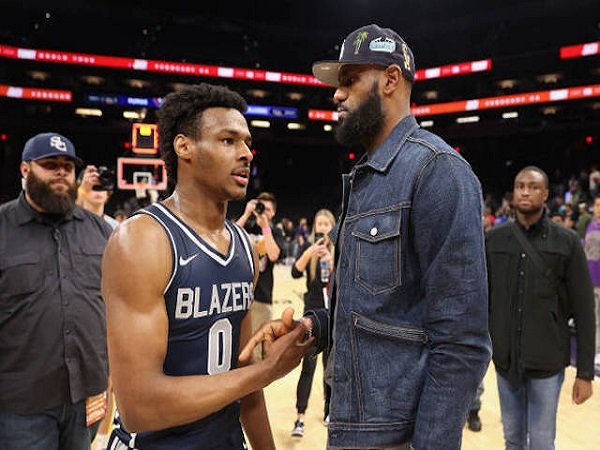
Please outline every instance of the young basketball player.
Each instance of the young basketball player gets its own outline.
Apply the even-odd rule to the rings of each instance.
[[[287,339],[273,343],[263,361],[237,368],[238,352],[251,335],[250,309],[256,277],[255,262],[247,235],[241,228],[225,219],[228,200],[244,198],[249,179],[251,137],[243,113],[247,106],[241,96],[223,87],[200,84],[168,95],[158,113],[161,151],[166,162],[172,195],[162,202],[153,204],[119,226],[110,240],[103,260],[103,291],[106,301],[111,375],[113,380],[120,417],[109,443],[108,449],[242,450],[246,448],[242,425],[254,449],[275,449],[261,389],[298,365],[310,341],[304,341],[306,329],[292,322],[292,310],[287,310],[281,324],[293,330]]]

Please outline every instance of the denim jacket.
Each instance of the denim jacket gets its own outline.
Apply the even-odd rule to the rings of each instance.
[[[460,449],[462,430],[469,405],[489,363],[491,348],[488,332],[488,295],[482,219],[482,201],[480,185],[467,162],[440,138],[420,128],[411,115],[400,122],[370,158],[364,157],[344,179],[344,199],[341,227],[337,238],[336,263],[332,310],[334,315],[332,335],[333,355],[329,360],[328,376],[332,386],[330,409],[329,446],[333,449],[387,448],[411,441],[415,450]]]

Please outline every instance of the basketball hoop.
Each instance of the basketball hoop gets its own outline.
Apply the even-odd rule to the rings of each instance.
[[[152,179],[152,174],[149,172],[136,171],[133,175],[133,181],[134,189],[136,194],[136,198],[141,199],[147,197],[147,191],[149,183]]]
[[[140,199],[148,197],[147,196],[147,191],[148,183],[142,180],[143,181],[136,181],[134,184],[134,188],[136,196],[136,198]]]

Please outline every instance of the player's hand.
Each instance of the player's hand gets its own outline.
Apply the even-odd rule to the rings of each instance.
[[[588,380],[584,380],[579,378],[576,378],[573,386],[572,397],[573,402],[578,405],[583,403],[591,397],[593,393],[592,381]]]
[[[307,338],[307,329],[302,321],[296,323],[296,327],[291,331],[277,339],[269,343],[261,363],[268,365],[270,376],[273,381],[285,375],[299,365],[306,352],[314,342],[314,337]]]
[[[281,319],[268,322],[261,326],[249,340],[246,345],[242,350],[239,356],[239,360],[244,363],[249,363],[254,348],[259,345],[263,345],[263,353],[267,353],[271,344],[279,338],[289,333],[298,326],[298,322],[294,321],[293,316],[294,312],[293,308],[287,307],[282,314]],[[305,331],[309,328],[305,327]]]

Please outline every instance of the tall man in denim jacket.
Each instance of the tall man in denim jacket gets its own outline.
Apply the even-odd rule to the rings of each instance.
[[[332,388],[329,431],[329,449],[376,449],[459,450],[468,407],[487,368],[491,351],[487,323],[487,286],[480,185],[467,162],[439,137],[421,129],[410,112],[410,95],[415,72],[413,55],[406,43],[392,30],[369,24],[352,32],[343,42],[339,61],[315,63],[312,71],[319,80],[337,87],[333,99],[338,106],[339,124],[335,134],[342,145],[362,145],[367,153],[343,180],[343,207],[336,247],[336,273],[332,294],[331,355],[328,361],[329,382]],[[327,313],[316,311],[307,315],[313,320],[313,332],[320,336],[320,345],[327,345]],[[254,337],[254,342],[273,340],[283,328],[270,324]]]

